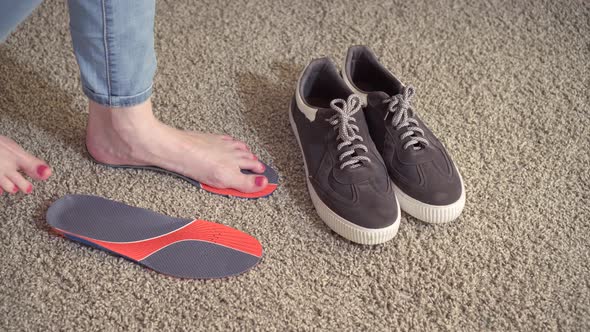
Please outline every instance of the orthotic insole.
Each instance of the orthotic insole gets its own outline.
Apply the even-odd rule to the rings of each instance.
[[[47,212],[47,222],[58,233],[69,239],[121,256],[158,272],[175,277],[203,279],[228,277],[245,272],[257,264],[262,256],[262,246],[254,237],[230,227],[208,221],[169,217],[149,210],[131,206],[118,202],[95,196],[77,195],[68,195],[52,203]]]
[[[265,166],[265,171],[261,174],[255,173],[248,170],[240,170],[244,174],[252,174],[263,175],[268,179],[268,183],[266,187],[258,192],[246,193],[230,188],[216,188],[199,182],[191,178],[185,176],[179,173],[174,172],[155,166],[145,166],[123,165],[112,165],[99,162],[90,156],[92,160],[99,164],[110,167],[117,168],[144,169],[164,173],[178,177],[187,181],[197,187],[209,192],[220,195],[229,197],[233,196],[236,197],[254,199],[270,196],[276,189],[278,185],[278,181],[279,177],[277,172],[266,163],[262,162]]]

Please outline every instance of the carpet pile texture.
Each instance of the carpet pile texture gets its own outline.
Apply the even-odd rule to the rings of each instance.
[[[150,330],[157,331],[238,330],[437,331],[538,330],[590,331],[590,2],[582,0],[562,1],[401,1],[173,0],[157,2],[156,46],[159,63],[153,99],[158,118],[178,128],[230,134],[249,143],[262,160],[271,162],[281,174],[280,188],[270,198],[253,201],[230,199],[206,193],[177,178],[147,171],[109,169],[91,162],[84,148],[86,106],[71,45],[66,2],[46,1],[0,47],[0,131],[52,165],[55,173],[47,183],[37,183],[33,195],[0,196],[0,330],[77,330]],[[432,227],[404,214],[398,236],[388,243],[372,247],[353,244],[332,233],[316,214],[308,195],[299,148],[289,126],[287,110],[299,72],[311,58],[329,55],[340,65],[349,45],[368,44],[404,82],[417,87],[415,104],[420,116],[446,145],[462,173],[467,188],[467,205],[459,221]],[[197,217],[222,223],[256,236],[266,251],[261,264],[243,276],[204,282],[169,278],[105,253],[50,235],[43,215],[51,202],[66,194],[94,194],[181,218]]]

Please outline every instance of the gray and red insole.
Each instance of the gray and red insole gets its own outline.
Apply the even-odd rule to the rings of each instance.
[[[95,162],[109,167],[118,168],[145,169],[169,174],[183,179],[196,186],[196,187],[212,193],[224,196],[231,196],[243,198],[255,199],[270,196],[276,189],[278,185],[278,173],[266,163],[262,162],[265,166],[265,172],[259,175],[265,176],[268,180],[267,186],[263,189],[257,192],[250,193],[246,193],[230,188],[218,188],[207,185],[185,176],[179,173],[174,172],[155,166],[142,166],[120,165],[114,165],[102,163],[95,160],[90,156]],[[246,170],[240,170],[244,174],[259,174]]]
[[[52,203],[47,212],[47,222],[58,233],[74,241],[104,250],[131,260],[158,272],[175,277],[200,279],[219,278],[240,274],[252,268],[261,260],[263,251],[260,243],[254,237],[230,227],[208,221],[174,218],[151,211],[95,196],[79,195],[68,195]]]

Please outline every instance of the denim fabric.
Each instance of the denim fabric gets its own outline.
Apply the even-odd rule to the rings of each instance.
[[[156,68],[156,58],[154,48],[154,32],[155,0],[67,0],[70,16],[70,28],[75,56],[79,65],[83,90],[88,98],[100,104],[115,107],[127,107],[142,103],[150,97],[152,90],[152,83]],[[30,13],[42,0],[0,0],[0,40],[4,39],[12,29]]]
[[[0,43],[5,41],[11,31],[35,9],[43,0],[0,0]]]

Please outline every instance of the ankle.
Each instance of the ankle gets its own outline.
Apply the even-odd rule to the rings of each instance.
[[[118,163],[124,161],[130,161],[143,159],[145,151],[159,147],[156,141],[152,139],[161,135],[162,124],[153,116],[151,102],[148,98],[147,102],[129,107],[122,107],[114,108],[89,101],[89,114],[86,138],[86,145],[89,153],[98,161],[108,163]]]
[[[92,101],[89,104],[89,124],[95,124],[105,130],[111,130],[122,135],[138,133],[144,131],[152,131],[159,123],[153,114],[151,101],[149,99],[140,104],[128,107],[111,107],[98,104]]]

